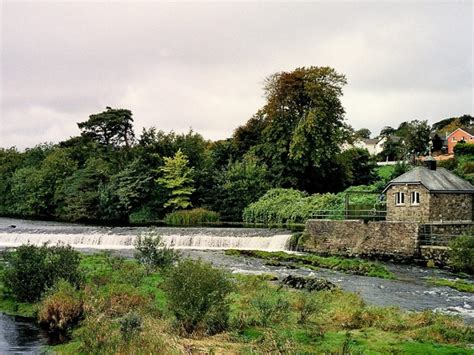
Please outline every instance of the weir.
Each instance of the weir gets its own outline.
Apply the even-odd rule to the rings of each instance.
[[[291,236],[287,231],[274,231],[253,229],[221,228],[214,229],[210,228],[157,228],[155,232],[160,235],[164,243],[169,247],[177,249],[195,249],[208,250],[231,249],[277,251],[288,250],[287,245]],[[40,231],[36,230],[0,231],[0,247],[15,247],[28,243],[38,245],[46,243],[53,245],[60,243],[68,244],[75,248],[100,249],[132,249],[137,233],[131,233],[130,229],[114,228],[107,232],[96,230],[80,233],[65,233],[61,231],[56,233],[46,230]]]

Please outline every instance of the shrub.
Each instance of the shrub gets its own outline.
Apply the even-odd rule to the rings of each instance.
[[[279,323],[287,319],[289,312],[289,303],[281,293],[270,288],[263,288],[261,291],[257,292],[251,301],[251,303],[255,310],[257,315],[258,324],[264,327],[268,326],[269,323]]]
[[[38,321],[42,326],[51,331],[57,331],[61,332],[70,329],[74,324],[78,322],[82,315],[83,309],[82,299],[80,294],[68,281],[60,280],[47,294],[41,302],[38,313]]]
[[[469,143],[459,142],[454,148],[454,152],[456,156],[461,155],[474,155],[474,144]]]
[[[449,254],[449,263],[451,267],[457,271],[461,271],[469,273],[474,275],[474,238],[473,234],[468,236],[462,236],[457,238],[450,242],[449,247],[450,247]]]
[[[206,223],[214,223],[219,221],[219,215],[217,212],[211,211],[201,208],[196,208],[189,210],[182,210],[170,213],[165,216],[164,221],[166,224],[173,225],[194,225]]]
[[[142,330],[142,320],[140,316],[138,314],[134,313],[130,313],[126,315],[120,320],[120,331],[124,340],[128,341],[132,338]]]
[[[134,246],[136,250],[135,257],[140,264],[144,265],[148,273],[158,268],[164,268],[169,266],[179,259],[179,253],[171,248],[167,248],[159,235],[154,232],[150,232],[148,235],[138,236],[134,242]]]
[[[180,328],[186,333],[190,334],[199,329],[203,330],[208,334],[214,334],[226,329],[228,323],[229,311],[229,306],[227,297],[231,290],[231,283],[226,273],[222,270],[213,268],[212,265],[201,261],[195,261],[189,259],[179,262],[177,266],[170,270],[169,274],[164,284],[164,288],[167,294],[169,302],[168,305],[169,309],[174,315]]]
[[[80,254],[69,246],[57,245],[59,246],[36,246],[29,244],[17,247],[16,251],[10,252],[5,255],[6,265],[3,276],[3,281],[5,285],[19,301],[24,301],[33,302],[38,300],[45,290],[52,287],[55,283],[61,279],[68,281],[74,286],[77,287],[81,281],[82,276],[79,270]]]

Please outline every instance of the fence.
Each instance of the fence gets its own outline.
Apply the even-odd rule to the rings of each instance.
[[[469,232],[472,228],[474,224],[470,223],[435,223],[431,224],[425,224],[420,226],[419,233],[419,242],[420,246],[448,246],[451,241],[461,236],[468,235],[474,238],[474,236]]]
[[[315,211],[310,215],[310,219],[324,219],[337,220],[358,219],[366,221],[378,221],[386,219],[386,210],[382,209],[372,208],[367,210],[367,206],[360,206],[360,208],[352,208],[352,205],[350,209],[340,210],[321,210]]]

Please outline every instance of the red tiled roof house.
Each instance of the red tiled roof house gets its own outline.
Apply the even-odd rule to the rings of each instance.
[[[454,148],[458,142],[463,141],[467,143],[474,143],[474,132],[468,129],[459,128],[457,129],[447,136],[448,154],[453,154],[454,152]]]

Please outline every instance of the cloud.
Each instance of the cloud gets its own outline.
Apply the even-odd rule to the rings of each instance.
[[[396,126],[404,120],[428,119],[432,122],[447,117],[472,112],[472,11],[469,2],[434,3],[424,2],[382,3],[376,2],[256,3],[135,3],[119,2],[27,3],[4,2],[2,6],[1,47],[1,115],[0,146],[15,145],[22,148],[44,141],[59,141],[79,133],[76,123],[87,119],[89,114],[102,111],[107,106],[129,108],[134,112],[136,132],[150,126],[181,132],[192,128],[211,140],[229,137],[233,130],[249,118],[263,105],[262,84],[265,77],[274,72],[312,65],[329,65],[347,76],[349,82],[342,100],[347,112],[347,121],[356,128],[366,127],[377,133],[384,124]]]

